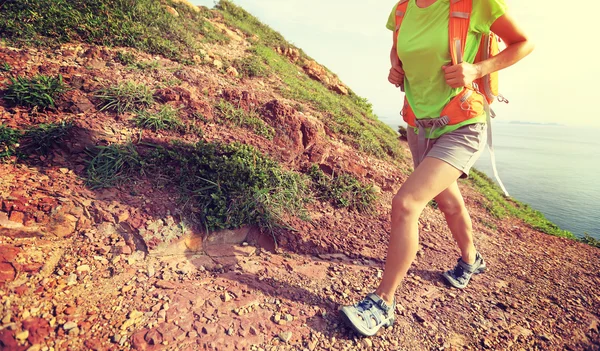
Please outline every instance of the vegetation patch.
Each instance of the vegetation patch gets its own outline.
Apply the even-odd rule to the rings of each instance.
[[[118,84],[118,85],[105,88],[100,90],[95,93],[95,97],[101,101],[100,106],[100,111],[110,111],[120,113],[141,109],[149,106],[154,102],[153,95],[153,91],[143,84],[138,84],[132,81],[126,81]]]
[[[274,129],[261,119],[259,113],[255,111],[246,111],[240,108],[237,108],[226,100],[221,99],[215,107],[215,115],[222,121],[231,123],[237,126],[250,129],[255,133],[264,137],[270,140],[273,139],[275,133]]]
[[[360,212],[368,212],[372,211],[377,198],[376,192],[371,184],[363,184],[351,175],[345,173],[329,176],[319,169],[318,165],[312,165],[308,172],[308,176],[312,179],[313,188],[318,195],[318,198],[328,201],[338,208],[346,208],[358,210]]]
[[[6,62],[5,62],[1,65],[0,66],[0,71],[6,72],[10,72],[12,69],[12,67]]]
[[[116,55],[116,60],[120,62],[122,64],[126,66],[135,64],[136,63],[136,59],[134,54],[129,52],[123,51],[119,51]]]
[[[30,107],[37,107],[43,109],[55,106],[55,100],[67,90],[67,86],[64,84],[62,74],[54,77],[43,75],[37,75],[32,78],[21,76],[8,78],[10,81],[3,98],[9,103],[13,105],[18,105]]]
[[[26,130],[21,141],[23,150],[29,153],[31,152],[38,154],[46,155],[55,147],[65,140],[71,131],[74,125],[73,125],[72,121],[62,121],[57,123],[41,124],[33,127]]]
[[[267,77],[270,75],[270,71],[263,61],[257,56],[252,54],[241,59],[238,59],[234,61],[233,65],[238,71],[242,75],[250,78],[259,77]]]
[[[19,130],[13,129],[0,123],[0,161],[1,161],[16,154],[16,148],[19,142],[19,138],[21,137],[21,133]]]
[[[251,37],[257,36],[262,44],[272,47],[279,47],[286,48],[292,46],[281,34],[275,31],[268,26],[260,22],[257,18],[246,11],[242,8],[227,0],[220,0],[216,7],[223,15],[225,21],[230,27],[238,28],[247,35]],[[307,56],[300,50],[302,56],[305,57]]]
[[[202,141],[196,144],[185,144],[176,142],[168,147],[144,144],[139,152],[133,144],[113,145],[96,149],[87,168],[87,182],[90,187],[95,188],[109,187],[122,184],[143,175],[155,182],[161,179],[164,185],[174,186],[180,190],[182,203],[188,205],[187,210],[208,230],[230,229],[237,228],[247,224],[258,225],[266,229],[284,226],[286,214],[302,214],[306,203],[310,198],[310,192],[305,178],[296,173],[281,169],[279,165],[250,146],[238,144],[229,145]]]
[[[185,127],[179,116],[179,110],[169,105],[163,105],[159,112],[140,111],[134,121],[139,127],[154,130],[154,131],[163,130],[181,131],[185,129]]]
[[[111,187],[120,185],[137,175],[141,175],[143,170],[143,161],[135,148],[132,144],[120,145],[115,144],[108,146],[100,146],[89,152],[92,158],[88,163],[87,168],[87,184],[90,188],[95,189]]]
[[[560,229],[557,225],[546,219],[542,213],[533,209],[528,205],[522,203],[515,200],[506,198],[499,186],[494,183],[491,179],[481,172],[473,169],[470,174],[470,181],[478,191],[484,195],[487,200],[486,207],[491,214],[500,219],[512,216],[522,220],[534,229],[549,234],[560,237],[575,239],[575,237],[571,232]]]
[[[177,17],[167,11],[164,4],[157,0],[81,0],[77,1],[61,0],[9,0],[1,2],[0,21],[0,30],[4,39],[14,45],[22,46],[31,44],[57,46],[63,43],[79,41],[95,45],[132,47],[153,54],[159,54],[165,57],[183,62],[190,62],[194,54],[198,54],[201,48],[197,36],[202,33],[208,42],[212,40],[212,35],[219,37],[218,31],[211,26],[202,25],[202,13],[195,11],[184,4],[166,1],[166,5],[176,9]]]

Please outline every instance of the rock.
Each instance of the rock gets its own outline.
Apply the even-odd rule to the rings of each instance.
[[[69,286],[76,285],[77,283],[77,275],[75,273],[71,273],[73,274],[70,274],[67,280],[67,285]]]
[[[332,88],[334,91],[342,95],[349,95],[349,93],[348,89],[344,86],[340,84],[335,84]]]
[[[9,221],[19,224],[23,224],[25,221],[25,214],[21,212],[17,211],[12,211],[9,218]]]
[[[168,281],[162,280],[160,280],[155,283],[155,286],[158,288],[170,290],[177,288],[175,284]]]
[[[362,338],[362,343],[363,347],[368,348],[372,348],[373,346],[373,344],[371,340],[367,338],[363,339]]]
[[[136,319],[141,318],[144,314],[145,313],[135,310],[134,310],[129,313],[129,318],[132,319]]]
[[[85,264],[77,267],[77,272],[80,273],[86,273],[91,271],[91,269],[89,265]]]
[[[232,66],[231,66],[227,68],[226,73],[230,76],[234,77],[238,77],[239,75],[239,74],[236,68]]]
[[[175,17],[179,17],[179,13],[172,7],[170,6],[165,6],[165,8],[166,12],[170,14]]]
[[[284,332],[282,332],[278,334],[278,336],[282,341],[287,343],[291,340],[292,336],[292,332],[288,331]]]
[[[223,68],[223,64],[222,61],[218,60],[219,59],[214,59],[213,64],[213,66],[217,68],[218,69],[219,69]]]
[[[63,329],[66,331],[68,331],[72,329],[77,327],[77,323],[73,321],[68,321],[70,322],[66,322],[63,326]]]
[[[27,330],[26,330],[16,333],[15,337],[18,341],[22,343],[23,342],[29,337],[29,331]]]

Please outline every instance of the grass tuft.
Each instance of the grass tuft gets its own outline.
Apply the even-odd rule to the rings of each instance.
[[[274,129],[261,119],[257,111],[246,111],[240,108],[237,108],[226,100],[221,99],[215,107],[215,114],[221,121],[228,122],[240,127],[251,129],[253,132],[266,138],[272,140],[275,133]]]
[[[163,130],[181,131],[184,130],[184,125],[178,116],[179,110],[169,105],[163,105],[159,111],[154,113],[146,111],[140,111],[134,121],[139,127],[154,130],[154,131]]]
[[[10,82],[3,98],[9,103],[13,105],[18,105],[30,107],[36,107],[44,109],[55,106],[55,100],[67,90],[67,88],[63,81],[62,75],[53,77],[42,75],[36,75],[35,77],[29,78],[22,76],[14,77],[9,78]]]
[[[313,183],[313,187],[321,199],[328,201],[338,208],[345,208],[354,209],[360,212],[369,212],[373,210],[377,197],[373,186],[369,184],[365,185],[352,176],[345,173],[329,176],[320,170],[318,166],[313,164],[309,170],[308,175],[311,179]]]
[[[242,75],[250,78],[259,77],[267,77],[270,75],[270,71],[261,59],[255,55],[251,55],[243,58],[235,60],[233,64],[238,71]]]
[[[87,169],[87,185],[93,189],[105,188],[120,185],[129,180],[136,174],[141,174],[143,163],[140,156],[132,144],[120,145],[100,146],[93,150],[93,158],[88,162]]]
[[[16,148],[19,142],[19,138],[21,137],[21,133],[19,130],[13,129],[0,123],[0,161],[1,161],[16,154]]]
[[[72,121],[62,121],[57,123],[41,124],[26,130],[23,136],[22,145],[23,150],[39,154],[46,155],[55,147],[65,140],[66,137],[68,136],[74,125]]]
[[[110,111],[120,113],[131,111],[147,107],[154,102],[153,93],[146,85],[137,83],[130,81],[122,82],[115,86],[105,88],[100,90],[95,93],[95,97],[101,100],[100,106],[100,111]]]

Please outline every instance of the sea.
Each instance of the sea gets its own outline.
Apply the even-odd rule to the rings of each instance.
[[[578,237],[583,237],[586,233],[595,238],[600,240],[600,129],[555,125],[533,124],[518,122],[494,122],[493,127],[493,141],[499,175],[511,197],[529,205],[544,214],[549,220]],[[489,150],[485,151],[474,167],[485,173],[493,179]],[[386,123],[396,130],[398,125],[382,119]]]

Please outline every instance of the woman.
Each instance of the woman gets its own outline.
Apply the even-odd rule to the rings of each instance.
[[[399,190],[392,203],[391,232],[384,274],[377,290],[355,305],[342,307],[341,314],[348,324],[360,334],[368,336],[376,334],[380,327],[390,326],[394,323],[395,291],[404,278],[418,251],[418,218],[430,200],[435,198],[462,253],[455,268],[443,274],[449,283],[458,288],[465,288],[472,275],[483,272],[487,265],[473,244],[472,223],[457,183],[458,178],[466,177],[485,146],[487,132],[486,117],[483,113],[457,124],[429,126],[420,128],[408,128],[408,139],[415,166],[415,170]],[[477,79],[516,63],[533,50],[533,45],[511,16],[506,12],[505,0],[473,0],[467,38],[464,50],[464,63],[452,64],[449,47],[448,30],[451,0],[409,0],[403,17],[399,36],[396,30],[397,3],[389,17],[387,28],[394,31],[391,55],[391,67],[388,79],[390,83],[404,86],[407,101],[417,121],[439,117],[446,104]],[[507,46],[500,54],[473,65],[481,36],[491,31],[499,36]],[[423,140],[427,139],[427,143],[420,143],[418,133]]]

